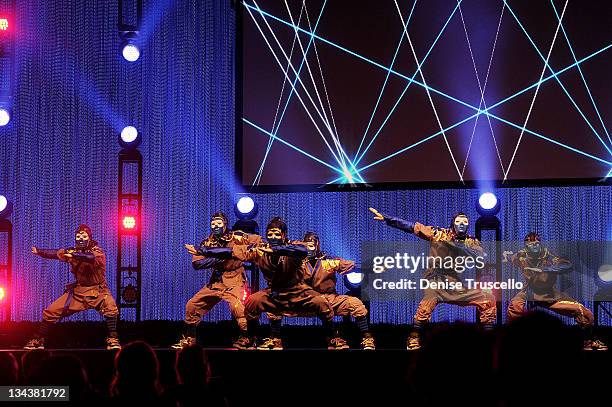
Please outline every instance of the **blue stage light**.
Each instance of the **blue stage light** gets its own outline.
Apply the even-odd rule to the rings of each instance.
[[[119,136],[119,144],[124,148],[136,148],[141,142],[141,136],[137,129],[133,125],[124,127]]]
[[[4,195],[0,195],[0,219],[6,218],[7,217],[11,214],[12,210],[12,204]]]
[[[359,272],[351,272],[345,275],[345,284],[350,287],[356,288],[356,287],[360,286],[363,280],[363,273]]]
[[[138,60],[140,56],[140,50],[138,46],[133,43],[127,43],[123,46],[122,53],[124,59],[130,62],[134,62]]]
[[[1,109],[0,107],[0,126],[4,126],[8,124],[9,123],[11,119],[11,115],[9,109],[7,108],[2,107]]]
[[[249,196],[243,196],[238,199],[235,205],[234,209],[235,213],[238,218],[243,220],[248,219],[253,219],[257,214],[258,210],[258,206],[256,202]]]
[[[500,208],[500,203],[495,194],[491,192],[485,192],[480,195],[476,207],[477,211],[480,215],[485,216],[495,215],[499,212]]]
[[[602,265],[599,269],[597,274],[599,279],[599,282],[608,285],[612,284],[612,265],[606,264],[607,265]]]
[[[497,199],[495,195],[493,193],[487,192],[482,194],[479,198],[479,204],[483,209],[488,210],[489,210],[495,207],[497,203]]]

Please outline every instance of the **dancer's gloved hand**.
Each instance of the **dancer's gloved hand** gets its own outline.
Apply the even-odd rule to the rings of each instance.
[[[382,214],[374,208],[370,207],[369,210],[375,215],[373,219],[379,221],[384,221],[385,219],[384,215]]]
[[[36,246],[32,246],[31,250],[33,254],[38,255],[39,255],[38,250],[38,249]]]
[[[184,244],[184,246],[190,254],[195,255],[199,254],[198,253],[198,251],[195,247],[195,245],[189,244]]]

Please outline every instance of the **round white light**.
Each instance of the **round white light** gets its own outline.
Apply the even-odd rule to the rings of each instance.
[[[481,194],[478,201],[481,208],[488,210],[493,209],[497,204],[497,200],[496,196],[492,193],[491,192],[487,192],[482,194]]]
[[[601,266],[598,271],[598,276],[602,282],[607,283],[608,283],[612,282],[612,265],[610,265],[606,264]]]
[[[121,137],[122,141],[126,143],[130,143],[134,142],[137,138],[138,134],[138,132],[136,128],[132,126],[126,126],[121,132]]]
[[[346,275],[347,279],[349,283],[356,286],[357,285],[361,284],[361,283],[363,279],[363,273],[357,272],[351,272]]]
[[[254,209],[255,203],[251,197],[245,196],[246,197],[241,197],[236,204],[239,212],[243,214],[247,214],[251,212]]]
[[[132,44],[128,44],[123,47],[122,54],[125,59],[130,62],[134,62],[138,60],[140,56],[140,51],[138,47],[136,45]]]
[[[10,114],[8,110],[3,108],[0,108],[0,126],[4,126],[8,124],[11,118]]]
[[[2,195],[0,195],[0,213],[4,211],[7,207],[8,205],[8,201],[6,197]]]

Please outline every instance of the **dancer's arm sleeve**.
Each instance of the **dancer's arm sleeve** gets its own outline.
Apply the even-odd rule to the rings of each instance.
[[[392,216],[391,215],[380,213],[384,218],[385,223],[389,226],[403,231],[409,233],[414,233],[415,223],[410,221],[405,220],[401,218]]]
[[[59,256],[61,251],[62,256],[64,251],[63,249],[37,249],[37,254],[41,257],[47,259],[61,260]]]
[[[308,253],[308,249],[304,245],[298,244],[290,244],[286,245],[278,246],[273,246],[272,249],[275,254],[282,256],[294,257],[299,258],[303,258],[307,257]]]
[[[197,255],[193,255],[192,260],[192,265],[194,269],[198,270],[211,268],[218,264],[222,263],[225,260],[211,257],[206,257]]]
[[[338,258],[338,266],[337,266],[335,271],[340,274],[343,275],[348,273],[352,271],[355,267],[355,262],[351,260],[341,259],[343,258]]]

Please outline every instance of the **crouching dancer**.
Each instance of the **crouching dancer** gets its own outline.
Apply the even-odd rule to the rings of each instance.
[[[479,322],[487,329],[492,329],[496,319],[496,298],[491,294],[479,289],[469,289],[463,279],[461,274],[452,268],[448,268],[435,263],[424,272],[424,278],[433,284],[442,283],[442,287],[449,283],[455,283],[462,288],[428,288],[424,290],[424,296],[418,306],[414,319],[415,330],[410,334],[407,343],[407,350],[415,350],[420,348],[423,329],[429,322],[436,305],[440,303],[447,303],[462,306],[477,306]],[[458,213],[452,219],[449,228],[426,226],[417,222],[411,222],[378,212],[375,208],[369,208],[374,215],[374,220],[384,221],[387,225],[415,235],[422,239],[430,241],[429,257],[440,259],[448,256],[455,257],[470,257],[474,259],[485,255],[478,240],[468,234],[469,218],[463,213]]]
[[[275,217],[269,223],[266,228],[266,238],[267,242],[253,245],[237,245],[231,248],[204,248],[199,254],[209,257],[228,258],[252,262],[259,267],[269,287],[253,294],[248,298],[245,307],[245,314],[248,324],[249,335],[251,339],[251,348],[255,345],[255,334],[260,316],[263,312],[279,315],[287,313],[294,314],[313,314],[319,317],[323,324],[329,342],[333,335],[333,311],[325,296],[315,291],[304,282],[302,263],[309,253],[303,242],[296,242],[289,244],[287,237],[287,226],[282,219]],[[281,325],[273,325],[270,337],[264,339],[258,348],[262,350],[279,350],[283,349],[280,333],[275,327]]]
[[[199,255],[198,250],[193,245],[185,244],[186,249],[192,254],[192,265],[195,270],[212,268],[212,274],[208,283],[189,300],[186,305],[184,324],[182,338],[171,348],[180,349],[195,344],[197,327],[200,323],[203,316],[222,300],[229,305],[232,316],[236,320],[240,330],[240,337],[232,344],[236,348],[243,348],[249,345],[247,334],[247,323],[244,314],[244,299],[248,284],[242,261],[234,259],[220,259]],[[261,238],[256,235],[251,235],[238,231],[229,231],[228,226],[228,218],[224,213],[218,212],[212,215],[210,223],[211,234],[200,245],[200,249],[215,248],[231,248],[236,245],[249,244],[260,242]]]
[[[544,246],[539,235],[534,232],[529,232],[524,239],[525,247],[512,257],[512,264],[519,267],[526,281],[526,287],[517,293],[510,302],[507,312],[508,319],[511,321],[523,315],[527,304],[531,307],[543,307],[561,315],[571,316],[582,329],[584,333],[584,350],[607,350],[607,346],[602,341],[593,339],[592,334],[594,319],[593,313],[583,305],[568,295],[555,288],[558,275],[573,271],[574,267],[570,261],[554,255],[548,248]]]
[[[75,232],[75,247],[64,249],[41,249],[32,246],[32,253],[47,259],[53,259],[68,262],[77,281],[68,285],[64,294],[57,299],[43,311],[43,320],[38,334],[25,345],[23,349],[44,349],[49,327],[64,317],[89,309],[96,309],[105,319],[108,331],[106,346],[108,350],[120,349],[120,344],[117,332],[117,325],[118,309],[106,281],[106,260],[104,252],[92,238],[92,231],[87,225],[80,225]]]
[[[361,347],[365,350],[375,350],[375,341],[370,331],[366,307],[358,297],[340,294],[336,291],[337,279],[337,274],[344,275],[352,271],[356,264],[352,261],[330,256],[321,251],[320,237],[314,232],[307,232],[303,239],[308,251],[307,259],[303,263],[303,270],[305,282],[317,292],[323,294],[329,303],[335,316],[351,316],[355,319],[362,336]],[[349,347],[345,339],[337,333],[330,343],[329,349],[348,349]],[[280,323],[278,318],[271,318],[271,324]]]

